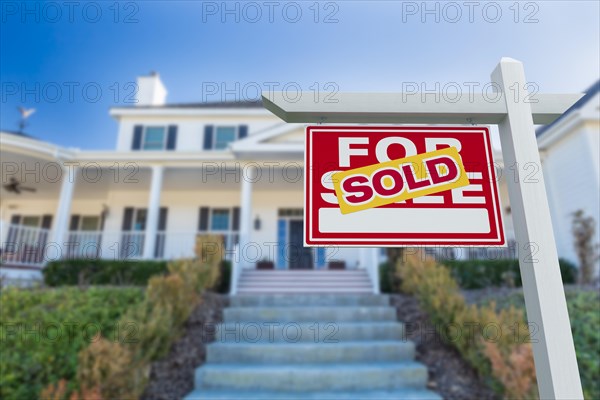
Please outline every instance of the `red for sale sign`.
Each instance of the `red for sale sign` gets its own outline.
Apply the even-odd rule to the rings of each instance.
[[[305,175],[305,245],[368,246],[501,246],[505,244],[501,210],[489,131],[486,127],[388,127],[358,126],[310,126],[306,128]]]

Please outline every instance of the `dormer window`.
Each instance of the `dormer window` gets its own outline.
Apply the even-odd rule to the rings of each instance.
[[[229,144],[237,140],[245,138],[248,133],[248,125],[231,126],[225,125],[222,126],[206,125],[204,131],[204,137],[203,150],[225,150],[228,148]]]
[[[165,149],[166,145],[166,140],[165,127],[156,127],[146,126],[143,138],[142,150],[161,150]]]
[[[134,127],[132,143],[132,150],[158,151],[163,150],[175,150],[177,141],[177,133],[178,129],[176,125],[162,126],[151,126],[135,125]]]
[[[219,150],[227,149],[228,144],[236,140],[238,135],[238,131],[237,127],[233,126],[217,126],[215,132],[214,149]]]

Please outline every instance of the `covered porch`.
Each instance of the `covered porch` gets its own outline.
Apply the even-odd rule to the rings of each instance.
[[[224,160],[197,162],[188,158],[179,161],[151,160],[141,161],[92,159],[66,162],[31,154],[3,151],[1,155],[16,167],[3,172],[3,185],[13,176],[21,185],[36,190],[17,193],[3,191],[3,203],[1,207],[1,253],[2,273],[13,270],[40,271],[48,262],[63,259],[107,259],[128,260],[147,259],[164,260],[193,257],[196,238],[200,235],[220,235],[225,243],[225,258],[232,263],[234,288],[243,269],[291,270],[366,269],[375,274],[378,263],[378,250],[372,249],[305,248],[303,244],[303,166],[301,162],[272,160],[263,162]],[[54,177],[48,175],[53,169]]]

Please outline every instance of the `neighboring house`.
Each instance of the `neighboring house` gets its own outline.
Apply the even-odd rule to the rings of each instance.
[[[37,276],[47,261],[60,258],[81,257],[167,259],[193,256],[196,235],[210,233],[222,235],[226,243],[227,255],[238,271],[244,268],[254,268],[259,261],[271,261],[276,269],[324,269],[343,266],[347,269],[364,269],[370,278],[373,290],[378,291],[377,266],[384,256],[381,249],[355,248],[303,248],[303,185],[304,125],[284,123],[256,102],[180,104],[165,104],[166,90],[157,74],[138,78],[137,106],[112,108],[110,114],[120,123],[115,151],[86,151],[56,146],[18,133],[1,131],[2,183],[17,190],[3,190],[0,208],[2,255],[0,274],[16,277]],[[581,152],[588,152],[595,165],[594,170],[578,174],[583,179],[596,179],[579,194],[569,193],[575,198],[591,197],[585,207],[591,210],[598,201],[598,117],[596,111],[594,124],[574,124],[590,142],[578,144],[578,161],[584,163]],[[571,208],[565,208],[562,197],[554,193],[559,176],[548,177],[552,170],[544,166],[561,256],[573,256],[567,227],[558,224]],[[553,134],[572,125],[588,107],[584,105],[575,117],[562,118],[539,137],[541,146],[546,138],[559,136],[543,146],[548,164],[562,155],[551,146],[570,139],[571,133]],[[504,176],[500,182],[501,202],[505,211],[505,229],[508,240],[514,239]],[[511,256],[512,250],[471,249],[457,256]],[[594,139],[596,152],[594,160],[591,150]],[[501,155],[496,151],[496,161],[501,164]],[[585,116],[595,117],[592,109]]]
[[[600,243],[600,182],[600,79],[585,91],[586,95],[553,123],[538,129],[536,133],[542,161],[542,169],[549,201],[554,233],[559,255],[575,263],[578,262],[573,243],[571,228],[573,212],[583,210],[587,216],[593,217],[596,223],[596,243]]]

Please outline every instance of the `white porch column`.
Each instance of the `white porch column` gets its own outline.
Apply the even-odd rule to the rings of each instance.
[[[73,164],[65,163],[63,170],[63,177],[62,181],[59,201],[55,215],[55,219],[51,235],[51,241],[57,244],[61,247],[63,254],[67,251],[62,248],[64,244],[68,230],[70,213],[76,178],[77,167]]]
[[[247,246],[251,241],[252,219],[252,190],[253,180],[256,174],[256,168],[253,166],[249,166],[242,169],[241,180],[242,178],[241,191],[240,224],[239,251],[238,255],[239,259],[239,265],[243,268],[249,266],[249,262],[245,259],[245,254],[247,250]]]
[[[152,175],[148,205],[145,235],[144,240],[143,258],[148,259],[154,258],[154,254],[156,239],[160,207],[160,197],[161,193],[164,168],[162,165],[152,166]]]

